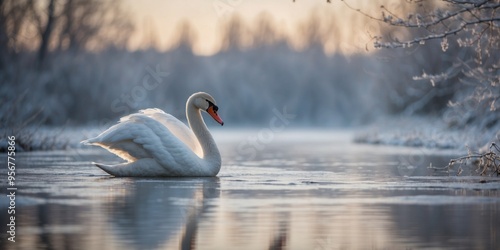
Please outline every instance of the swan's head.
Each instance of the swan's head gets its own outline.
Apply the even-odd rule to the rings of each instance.
[[[207,112],[212,118],[220,124],[223,125],[224,123],[217,113],[218,111],[218,107],[214,99],[211,95],[208,94],[203,92],[199,92],[192,95],[188,100],[188,101],[194,98],[193,103],[196,107]]]

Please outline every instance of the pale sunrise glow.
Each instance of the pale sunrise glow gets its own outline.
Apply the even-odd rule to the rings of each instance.
[[[172,47],[178,39],[179,26],[183,22],[188,22],[195,33],[194,52],[201,55],[209,55],[219,51],[221,44],[221,36],[224,25],[235,15],[241,17],[244,23],[252,29],[257,17],[264,13],[269,15],[274,25],[280,33],[290,38],[293,47],[299,49],[303,43],[304,23],[308,21],[312,14],[316,17],[322,27],[332,35],[325,43],[325,52],[330,53],[339,50],[350,53],[364,51],[367,46],[371,46],[370,34],[375,34],[378,30],[377,25],[369,22],[360,14],[346,8],[342,2],[334,1],[328,4],[324,1],[302,1],[282,0],[274,1],[216,0],[208,1],[200,0],[186,1],[176,0],[168,1],[152,0],[140,1],[127,0],[124,4],[134,22],[136,29],[129,45],[130,49],[146,48],[152,45],[161,50],[166,50]],[[352,1],[356,7],[364,7],[368,4]],[[379,8],[372,8],[375,15]],[[374,7],[379,3],[372,2]]]

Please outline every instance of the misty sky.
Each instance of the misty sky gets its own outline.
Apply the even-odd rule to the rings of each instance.
[[[129,10],[136,25],[136,32],[129,46],[133,49],[145,45],[150,41],[154,41],[159,49],[168,49],[172,44],[181,21],[188,21],[193,27],[197,34],[195,53],[208,55],[217,51],[220,45],[221,28],[231,15],[236,14],[240,15],[250,25],[259,13],[266,12],[273,16],[275,24],[283,32],[291,36],[297,41],[295,46],[300,46],[300,36],[297,31],[298,25],[306,20],[314,9],[322,13],[320,19],[325,22],[333,22],[340,33],[326,50],[331,53],[336,46],[348,51],[364,50],[366,44],[370,42],[368,31],[374,31],[374,25],[370,24],[367,20],[359,21],[363,17],[353,11],[348,9],[339,1],[333,1],[328,5],[325,0],[296,0],[295,4],[292,0],[275,0],[271,1],[261,0],[171,0],[167,1],[157,0],[146,0],[142,1],[126,0],[123,6]],[[382,1],[372,2],[375,6],[367,6],[367,2],[352,0],[348,2],[376,15],[380,12],[376,5]]]

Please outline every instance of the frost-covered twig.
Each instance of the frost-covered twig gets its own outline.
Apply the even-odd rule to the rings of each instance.
[[[380,42],[380,38],[375,42],[374,46],[377,48],[402,48],[411,47],[412,45],[425,43],[426,41],[449,37],[448,36],[452,35],[456,35],[460,32],[466,29],[466,27],[475,25],[486,22],[500,21],[500,18],[494,18],[492,19],[482,19],[474,21],[466,22],[462,22],[459,26],[454,29],[447,30],[437,34],[432,34],[415,38],[414,39],[402,42],[398,41],[394,42]],[[479,40],[481,36],[477,36],[475,40]],[[479,34],[484,34],[484,31]],[[413,27],[411,26],[404,26],[407,27]]]
[[[468,161],[476,167],[476,172],[480,175],[491,175],[496,174],[498,177],[500,174],[500,147],[495,143],[491,143],[487,153],[474,153],[470,152],[467,156],[458,157],[458,158],[451,159],[448,165],[441,168],[432,167],[432,169],[439,170],[443,170],[445,169],[449,171],[457,164],[459,165],[457,175],[460,175],[462,172],[462,166],[466,165]]]

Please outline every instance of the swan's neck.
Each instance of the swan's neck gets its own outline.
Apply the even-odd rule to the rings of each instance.
[[[204,162],[205,166],[216,173],[220,170],[221,164],[221,157],[218,149],[213,138],[210,133],[204,122],[199,108],[197,108],[191,100],[188,100],[186,107],[186,114],[189,126],[197,138],[202,148],[203,154],[202,162]]]

